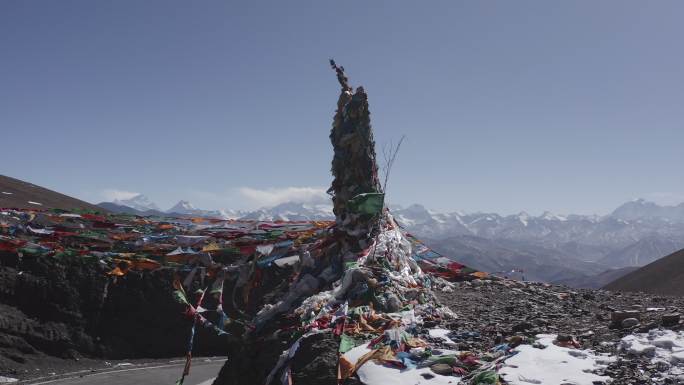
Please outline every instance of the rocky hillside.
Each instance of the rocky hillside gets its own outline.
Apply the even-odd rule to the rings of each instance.
[[[577,288],[583,288],[600,289],[619,278],[640,268],[632,266],[627,267],[616,269],[610,269],[595,275],[590,275],[583,278],[572,277],[566,280],[558,280],[556,283]]]
[[[645,266],[639,269],[621,277],[606,285],[605,288],[610,290],[636,292],[643,292],[655,294],[668,295],[684,296],[684,250],[680,250]]]
[[[125,359],[183,356],[191,322],[180,316],[184,310],[169,294],[172,290],[173,273],[167,270],[150,273],[133,273],[112,284],[102,265],[72,259],[32,258],[12,263],[4,260],[0,268],[0,363],[0,375],[23,378],[44,374],[33,369],[51,367],[53,372],[83,358]],[[226,342],[202,330],[198,341],[197,354],[224,355]]]
[[[6,176],[0,174],[0,208],[43,209],[50,209],[55,208],[60,209],[73,210],[106,211],[102,208],[84,201],[53,191],[37,185]]]
[[[559,345],[572,340],[571,355],[588,359],[585,349],[606,354],[606,366],[591,371],[609,377],[598,381],[588,379],[562,382],[576,384],[684,384],[684,359],[675,355],[684,348],[684,327],[680,315],[684,307],[684,298],[640,293],[620,293],[601,290],[573,289],[563,286],[506,280],[484,280],[456,284],[453,291],[438,292],[438,298],[458,315],[458,321],[447,327],[452,333],[448,334],[458,350],[486,351],[501,345],[521,340],[534,345],[541,335],[555,335]],[[536,371],[531,368],[523,372],[523,377],[504,376],[505,384],[557,384],[561,382],[550,381],[548,375],[553,369],[553,353],[546,348],[541,350],[535,365],[544,364]],[[573,362],[566,356],[562,365],[555,369],[565,371]],[[657,347],[659,339],[663,345]]]

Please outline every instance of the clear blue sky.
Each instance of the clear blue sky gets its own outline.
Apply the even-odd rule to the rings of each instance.
[[[684,3],[672,1],[364,1],[294,1],[248,2],[167,0],[67,1],[0,0],[0,172],[92,201],[141,191],[164,208],[183,198],[205,208],[248,208],[328,187],[331,151],[328,135],[339,87],[326,61],[332,56],[345,67],[354,85],[364,85],[370,96],[372,119],[378,146],[407,135],[390,182],[390,201],[404,205],[416,202],[440,210],[604,213],[630,198],[643,197],[666,203],[684,201],[684,52],[682,48]]]

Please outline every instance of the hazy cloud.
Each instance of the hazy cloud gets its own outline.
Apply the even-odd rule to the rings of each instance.
[[[123,190],[113,189],[105,189],[101,191],[101,195],[106,201],[123,200],[133,198],[141,193],[136,192],[132,192]]]
[[[644,198],[662,205],[676,205],[680,203],[684,202],[684,194],[680,193],[670,192],[653,192],[645,195]]]
[[[328,203],[331,199],[326,193],[326,189],[317,187],[287,187],[275,188],[259,189],[248,187],[241,187],[237,189],[238,194],[252,205],[260,207],[265,206],[274,206],[286,202],[309,203]]]

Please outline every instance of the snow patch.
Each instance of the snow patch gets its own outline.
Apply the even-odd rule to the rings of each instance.
[[[452,340],[448,337],[448,334],[452,332],[451,331],[446,329],[435,328],[437,329],[431,329],[429,330],[429,334],[431,337],[435,337],[444,339],[446,345],[452,347],[456,347],[457,343]]]
[[[515,349],[516,354],[505,361],[505,365],[499,372],[509,385],[551,384],[593,385],[596,381],[609,381],[609,377],[596,375],[591,371],[605,367],[608,362],[613,361],[614,357],[603,355],[598,355],[589,350],[573,349],[554,345],[553,341],[558,337],[554,335],[542,334],[537,336],[539,344],[546,347],[542,349],[527,345],[521,345]]]
[[[386,384],[401,385],[454,385],[459,383],[460,377],[452,376],[444,376],[433,373],[429,367],[424,368],[406,369],[401,370],[391,367],[378,364],[370,360],[362,365],[357,371],[359,378],[364,385],[382,385]],[[354,348],[344,354],[344,358],[352,363],[356,363],[361,356],[371,351],[365,344]],[[442,350],[445,355],[453,352]],[[429,374],[429,379],[422,376],[424,374]]]
[[[620,341],[620,349],[634,355],[640,355],[652,357],[651,362],[655,364],[666,364],[669,368],[667,373],[671,375],[684,375],[684,332],[675,332],[670,330],[656,329],[646,333],[633,334],[625,337]]]

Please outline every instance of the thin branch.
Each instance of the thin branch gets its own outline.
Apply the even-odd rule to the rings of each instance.
[[[401,146],[406,136],[404,134],[400,139],[395,148],[390,141],[389,149],[386,147],[383,148],[383,156],[385,159],[385,177],[383,185],[383,192],[387,192],[387,186],[391,170]]]

